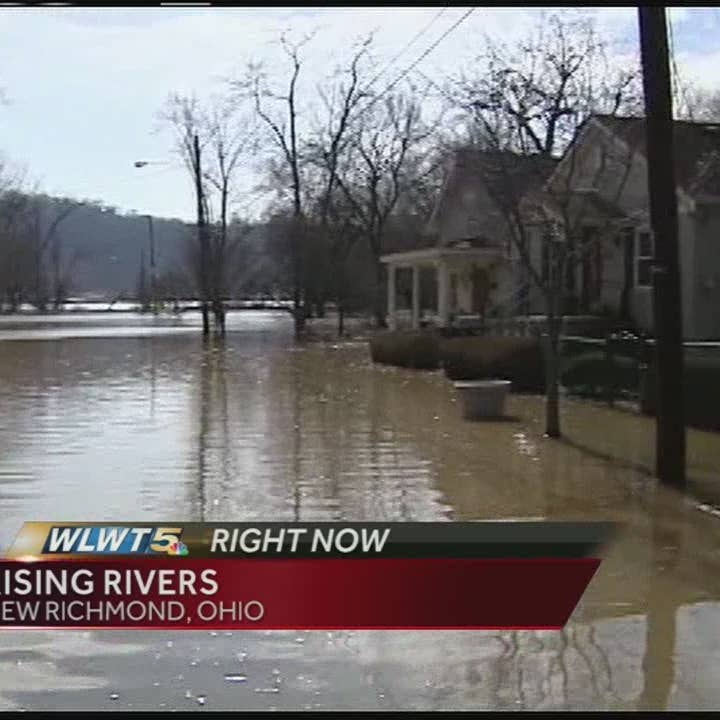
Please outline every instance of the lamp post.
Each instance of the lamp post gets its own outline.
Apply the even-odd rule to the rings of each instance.
[[[156,273],[155,250],[154,234],[153,219],[151,215],[144,215],[148,222],[149,249],[150,263],[150,301],[153,314],[157,315],[158,311],[156,299]],[[134,162],[134,167],[139,169],[151,165],[166,165],[167,163],[163,161],[156,161],[138,160]]]

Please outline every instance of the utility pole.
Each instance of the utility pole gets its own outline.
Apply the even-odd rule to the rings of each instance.
[[[208,283],[207,262],[207,245],[203,196],[201,162],[201,154],[198,135],[196,133],[193,138],[194,152],[194,168],[197,205],[197,229],[200,248],[200,274],[201,306],[203,329],[203,336],[209,335]]]
[[[646,146],[650,213],[654,242],[655,266],[653,272],[653,309],[656,343],[657,412],[656,417],[656,473],[661,482],[681,488],[685,488],[686,441],[684,416],[682,302],[678,238],[678,215],[674,160],[672,101],[665,8],[661,6],[640,6],[639,11],[639,25],[646,117]]]

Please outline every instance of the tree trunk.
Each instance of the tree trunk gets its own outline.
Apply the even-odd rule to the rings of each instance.
[[[203,299],[201,306],[202,317],[202,321],[203,331],[202,329],[203,336],[207,336],[210,334],[209,311],[208,303]]]
[[[559,411],[560,351],[559,353],[561,320],[551,310],[547,318],[547,326],[545,362],[546,370],[546,402],[545,433],[548,437],[557,438],[561,437]]]
[[[212,311],[214,316],[215,328],[216,333],[218,333],[222,336],[225,336],[225,309],[222,300],[216,298],[213,300],[212,307]]]
[[[295,335],[297,339],[304,331],[306,324],[306,316],[305,309],[299,300],[296,300],[294,304],[293,312]]]

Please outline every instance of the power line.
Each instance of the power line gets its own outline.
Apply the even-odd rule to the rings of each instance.
[[[371,87],[394,63],[428,31],[447,10],[449,6],[445,6],[422,28],[418,31],[406,45],[381,69],[369,83],[367,87]]]
[[[398,76],[391,83],[385,87],[383,91],[375,95],[364,108],[360,109],[356,117],[361,117],[363,113],[368,111],[384,96],[404,78],[412,70],[424,59],[451,33],[474,12],[478,8],[474,7],[468,10],[436,39],[431,45]],[[439,18],[442,13],[441,11],[433,20],[430,24]],[[379,75],[372,80],[370,84],[374,83]]]
[[[439,44],[463,22],[478,8],[473,7],[468,10],[433,43],[409,66],[389,85],[385,89],[382,94],[386,94],[435,49]]]

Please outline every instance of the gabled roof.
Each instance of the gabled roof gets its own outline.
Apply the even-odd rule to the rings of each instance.
[[[496,202],[506,201],[516,203],[529,191],[541,188],[557,165],[557,160],[542,154],[523,155],[503,150],[487,150],[474,146],[465,146],[455,150],[451,160],[449,173],[429,222],[429,229],[435,229],[438,216],[443,212],[445,201],[451,187],[470,185],[479,181],[486,186],[491,197]]]
[[[474,147],[467,147],[456,151],[455,167],[462,175],[481,179],[486,183],[490,181],[500,181],[504,184],[511,184],[515,193],[520,196],[532,189],[541,186],[549,176],[557,164],[557,160],[542,154],[523,155],[505,150],[485,150]]]
[[[720,195],[720,124],[676,120],[673,125],[676,184],[692,195]],[[646,154],[645,130],[646,132],[645,117],[624,117],[595,114],[594,118],[617,137],[639,152]]]

